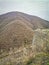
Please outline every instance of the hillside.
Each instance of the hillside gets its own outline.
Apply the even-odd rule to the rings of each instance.
[[[11,12],[1,15],[0,16],[0,28],[2,28],[9,23],[15,20],[20,20],[24,22],[30,27],[33,29],[42,28],[49,28],[49,22],[40,18],[36,16],[29,15],[21,12]]]
[[[0,65],[49,65],[49,22],[40,18],[36,16],[29,15],[24,13],[18,12],[11,12],[1,15],[0,16]]]

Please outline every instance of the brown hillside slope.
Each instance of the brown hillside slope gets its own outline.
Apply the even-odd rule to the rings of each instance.
[[[0,34],[0,49],[7,49],[5,50],[10,49],[11,46],[13,48],[16,47],[18,48],[24,45],[25,43],[30,44],[31,44],[33,36],[33,32],[31,28],[30,28],[24,23],[22,23],[24,22],[20,20],[17,20],[13,21],[5,26],[4,29]]]
[[[33,29],[42,28],[49,28],[49,22],[40,18],[36,16],[32,16],[24,13],[18,12],[11,12],[1,15],[0,16],[0,30],[2,28],[9,23],[15,20],[20,20],[24,21],[27,25]]]
[[[7,50],[9,47],[13,47],[16,46],[16,44],[18,44],[19,47],[21,44],[23,44],[25,41],[24,41],[24,38],[26,40],[26,38],[28,43],[31,43],[32,41],[31,41],[33,37],[33,29],[37,29],[37,28],[49,28],[49,22],[38,17],[29,15],[20,12],[10,12],[6,14],[0,15],[0,48],[3,48],[3,49],[7,47]],[[15,44],[15,43],[17,43]],[[8,46],[10,46],[8,47]]]
[[[0,16],[0,65],[49,65],[49,22],[38,17],[29,15],[19,12],[9,12],[9,13],[1,15]],[[40,29],[41,28],[43,29]]]

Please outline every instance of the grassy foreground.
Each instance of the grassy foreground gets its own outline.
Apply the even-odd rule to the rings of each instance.
[[[20,48],[18,49],[16,48],[12,49],[11,47],[10,51],[6,52],[8,51],[4,51],[4,53],[1,49],[0,58],[0,65],[49,65],[49,29],[46,29],[42,30],[35,30],[34,33],[33,40],[34,40],[31,44],[27,45],[29,44],[25,41],[25,45],[24,45]],[[34,39],[35,37],[35,41]],[[32,45],[33,45],[33,46],[32,47]]]

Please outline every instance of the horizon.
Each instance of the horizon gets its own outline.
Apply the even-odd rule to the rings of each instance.
[[[10,12],[16,11],[24,13],[31,15],[37,16],[48,21],[49,21],[49,1],[47,0],[24,0],[26,1],[22,0],[21,1],[19,0],[0,0],[0,15]]]
[[[12,12],[8,12],[1,14],[0,15],[0,16],[3,15],[10,13],[11,13],[15,12],[13,13],[17,12],[25,14],[32,16],[35,16],[47,21],[49,21],[49,20],[47,20],[39,16],[35,15],[33,15],[26,13],[18,11],[10,11]]]

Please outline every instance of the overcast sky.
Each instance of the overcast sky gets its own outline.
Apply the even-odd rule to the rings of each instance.
[[[35,15],[40,17],[49,21],[49,0],[0,0],[0,15],[8,12],[14,11],[18,11],[30,14],[31,15]]]

